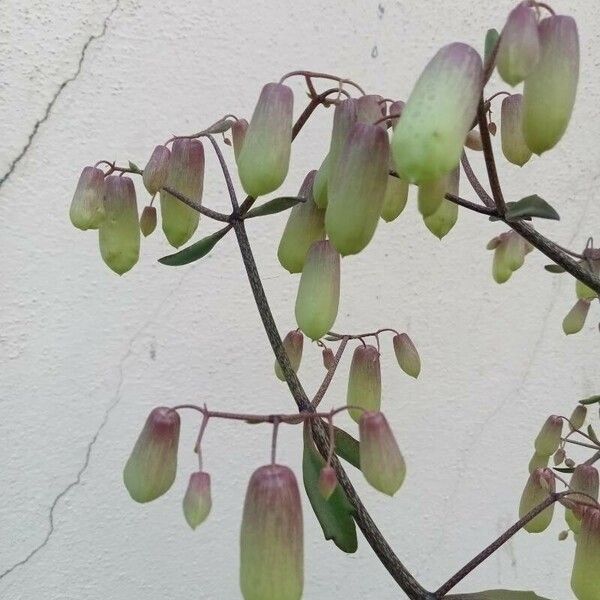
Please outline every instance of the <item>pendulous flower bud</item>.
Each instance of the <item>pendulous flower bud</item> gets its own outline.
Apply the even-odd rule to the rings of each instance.
[[[313,242],[324,239],[324,212],[315,205],[313,197],[313,185],[317,171],[312,170],[306,177],[301,187],[298,195],[306,200],[294,205],[289,214],[288,220],[281,238],[277,253],[280,264],[291,273],[301,272],[309,249]]]
[[[378,126],[357,123],[352,127],[337,163],[330,166],[328,185],[328,203],[325,218],[326,231],[334,247],[344,256],[358,253],[365,248],[373,236],[381,214],[388,179],[389,145],[386,131]]]
[[[325,210],[327,206],[328,201],[327,188],[328,184],[329,162],[329,155],[326,155],[315,177],[313,185],[313,198],[316,205],[319,209]]]
[[[381,373],[379,352],[373,345],[360,345],[355,349],[350,367],[346,405],[360,408],[349,408],[348,413],[358,423],[364,411],[378,411],[381,403]]]
[[[502,150],[504,155],[509,162],[518,166],[523,166],[531,158],[532,153],[525,141],[522,126],[522,117],[523,97],[520,93],[504,97],[501,107],[501,136]]]
[[[320,474],[318,485],[321,494],[327,501],[335,490],[337,486],[337,479],[335,471],[330,465],[326,465],[322,467]]]
[[[487,248],[495,250],[492,269],[492,273],[495,281],[500,284],[506,282],[511,276],[513,272],[517,270],[523,265],[525,257],[533,248],[528,242],[517,233],[513,231],[509,231],[501,234],[489,242]]]
[[[200,141],[192,139],[177,139],[173,142],[170,166],[166,186],[181,194],[199,206],[202,202],[205,162],[204,148]],[[162,228],[170,244],[177,248],[189,240],[198,226],[200,213],[162,189],[160,197]]]
[[[413,184],[439,179],[458,166],[466,137],[474,120],[481,91],[483,72],[481,57],[472,47],[461,43],[453,43],[440,49],[423,71],[410,96],[392,138],[393,156],[399,175]]]
[[[563,424],[563,419],[559,416],[555,415],[551,415],[543,425],[534,442],[535,451],[539,454],[550,456],[555,453],[559,446],[561,439]]]
[[[465,140],[465,146],[472,150],[481,152],[483,149],[483,144],[480,132],[474,128],[473,130],[469,131]]]
[[[550,456],[548,455],[542,455],[535,452],[530,460],[528,467],[528,471],[531,475],[536,469],[548,467]]]
[[[157,222],[157,212],[155,206],[146,206],[143,210],[140,219],[140,229],[145,238],[153,233],[156,228]]]
[[[570,120],[575,100],[579,75],[579,43],[576,23],[572,17],[561,15],[554,15],[542,20],[539,25],[539,32],[541,48],[540,60],[525,81],[523,95],[523,132],[528,147],[535,153],[539,155],[555,146],[562,137]]]
[[[389,115],[401,115],[399,116],[395,116],[391,119],[392,127],[395,131],[395,129],[399,121],[405,107],[405,102],[401,101],[395,101],[390,104],[389,109]]]
[[[418,378],[421,368],[421,361],[417,350],[414,344],[410,338],[405,332],[400,334],[396,334],[393,339],[393,346],[397,361],[402,370],[411,377]]]
[[[143,182],[146,189],[152,196],[159,192],[166,183],[168,178],[171,155],[170,149],[163,145],[157,145],[143,171]]]
[[[121,275],[130,270],[138,262],[140,247],[140,234],[135,187],[131,178],[123,176],[110,176],[105,178],[105,190],[103,203],[105,216],[99,228],[99,244],[101,255],[105,263],[115,272]]]
[[[335,356],[331,348],[327,347],[323,349],[322,354],[323,364],[325,369],[328,370],[332,367],[335,361]]]
[[[571,587],[578,600],[598,600],[600,594],[600,510],[596,508],[587,508],[583,511],[581,527],[581,533],[578,535],[571,580]]]
[[[242,118],[242,119],[235,120],[231,128],[231,133],[234,152],[236,163],[239,158],[240,153],[244,142],[247,130],[249,125],[247,120]]]
[[[574,502],[579,502],[584,504],[588,504],[592,503],[591,497],[598,501],[599,485],[599,475],[597,469],[593,466],[584,464],[580,464],[575,468],[569,483],[570,490],[580,492],[586,495],[570,495],[565,498],[569,503]],[[581,511],[567,508],[565,512],[565,519],[571,530],[577,534],[581,532]]]
[[[337,316],[340,292],[340,256],[328,240],[313,242],[308,252],[300,280],[295,307],[295,314],[298,326],[310,339],[317,340],[326,334],[332,327]]]
[[[392,222],[402,213],[407,203],[409,187],[409,183],[399,177],[388,175],[386,188],[381,213],[381,218],[387,222]]]
[[[301,502],[295,475],[288,467],[275,464],[261,467],[254,472],[250,480],[246,493],[240,539],[240,582],[242,594],[245,600],[300,600],[303,589],[303,526]]]
[[[437,237],[441,240],[453,228],[457,221],[458,217],[458,205],[444,197],[441,203],[435,212],[428,216],[424,217],[424,222],[427,228]],[[458,196],[459,192],[459,182],[460,170],[458,166],[454,171],[444,178],[446,182],[446,192]]]
[[[104,174],[102,170],[95,167],[88,166],[83,169],[78,182],[70,207],[70,219],[73,225],[81,230],[94,229],[98,229],[104,218],[104,208],[103,204],[104,186]]]
[[[393,434],[385,417],[381,412],[364,412],[361,417],[359,423],[360,459],[360,468],[367,481],[376,489],[388,495],[393,496],[403,483],[406,473],[405,463]]]
[[[523,81],[534,69],[540,57],[540,42],[538,32],[538,24],[535,11],[523,3],[521,3],[511,11],[502,32],[497,54],[496,65],[501,78],[510,85],[514,86]]]
[[[575,430],[581,429],[585,423],[587,415],[587,407],[584,405],[578,404],[573,411],[571,415],[569,420],[571,428]]]
[[[554,493],[555,489],[555,478],[551,469],[545,468],[540,468],[535,470],[530,475],[521,497],[519,508],[519,518],[522,518],[545,500],[546,500],[550,493]],[[554,510],[554,504],[551,504],[524,526],[524,529],[530,533],[539,533],[545,530],[550,524]]]
[[[297,372],[300,366],[302,356],[304,336],[301,332],[297,330],[288,332],[283,341],[283,345],[293,370]],[[274,366],[276,377],[282,381],[285,381],[285,377],[277,359],[276,358]]]
[[[254,198],[267,194],[279,188],[287,176],[291,152],[293,117],[293,92],[288,86],[277,83],[268,83],[263,88],[246,132],[242,148],[237,161],[240,180],[246,193]]]
[[[418,207],[419,211],[423,217],[427,217],[433,215],[441,206],[447,191],[448,184],[447,175],[435,180],[428,181],[421,183],[418,187]]]
[[[385,116],[385,104],[382,96],[372,94],[358,97],[356,101],[357,109],[357,118],[358,122],[371,125],[374,124]],[[385,130],[385,120],[377,124]]]
[[[159,497],[168,491],[175,479],[177,466],[177,456],[180,428],[180,417],[175,410],[165,407],[159,407],[152,410],[126,464],[123,475],[125,485],[131,497],[136,501],[142,503],[151,501]]]
[[[590,305],[590,300],[582,299],[577,301],[563,320],[562,325],[563,330],[566,335],[574,334],[581,331],[585,324]]]
[[[597,293],[581,281],[576,280],[575,291],[576,289],[576,295],[578,299],[592,300],[597,297]],[[600,275],[600,261],[596,260],[591,260],[591,270],[590,268],[589,261],[583,261],[582,265],[596,275]]]
[[[183,502],[183,508],[184,516],[189,526],[194,529],[203,522],[208,516],[212,507],[211,490],[211,479],[209,474],[202,471],[193,473],[190,477],[188,487],[185,494]]]

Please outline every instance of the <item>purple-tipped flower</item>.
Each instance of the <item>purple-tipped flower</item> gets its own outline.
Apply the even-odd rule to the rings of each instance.
[[[571,586],[577,600],[598,600],[600,594],[600,509],[590,507],[584,509],[582,516],[581,533],[578,535],[571,580]]]
[[[545,422],[537,436],[534,442],[535,449],[538,454],[550,456],[558,449],[561,439],[563,424],[563,419],[559,416],[551,414]]]
[[[212,507],[211,490],[211,479],[209,474],[202,471],[193,473],[190,477],[189,482],[183,501],[183,508],[184,516],[189,526],[194,529],[204,521],[208,516]]]
[[[246,494],[241,531],[240,548],[240,584],[244,600],[298,600],[302,597],[303,583],[303,523],[300,497],[295,475],[288,467],[274,464],[261,467],[254,472],[250,480]]]
[[[406,473],[405,463],[393,434],[385,417],[381,412],[364,412],[361,417],[359,423],[360,455],[360,468],[367,481],[376,489],[388,495],[393,496],[403,483]]]
[[[357,118],[358,122],[371,125],[374,124],[385,116],[385,104],[382,96],[372,94],[358,97],[356,101],[357,105]],[[378,125],[383,128],[386,129],[385,121],[381,121]]]
[[[528,471],[531,475],[536,469],[548,467],[550,455],[542,455],[535,452],[530,460],[528,467]]]
[[[331,348],[325,347],[322,352],[322,356],[324,368],[328,370],[332,367],[335,362],[335,356]]]
[[[102,170],[94,167],[88,166],[83,169],[78,182],[72,201],[70,208],[70,219],[73,225],[81,230],[94,229],[98,229],[104,218],[103,196],[104,192],[104,174]]]
[[[393,339],[393,346],[397,361],[402,370],[411,377],[418,378],[421,368],[421,361],[417,350],[414,344],[410,338],[405,332],[400,334],[396,334]]]
[[[331,165],[328,184],[328,203],[325,218],[326,231],[334,247],[344,256],[357,253],[364,249],[373,236],[381,214],[388,179],[389,147],[387,133],[378,126],[357,123],[352,128],[336,165]]]
[[[587,407],[584,405],[578,404],[573,411],[571,415],[569,420],[571,428],[575,430],[581,429],[585,423],[587,415]]]
[[[200,206],[202,202],[205,162],[204,148],[200,141],[193,139],[178,139],[173,142],[170,165],[166,186],[181,194],[193,202],[196,206]],[[164,190],[160,194],[162,228],[170,244],[177,248],[189,240],[198,226],[200,213]]]
[[[563,320],[562,325],[563,330],[566,335],[575,334],[581,331],[585,324],[590,305],[590,301],[585,299],[579,299],[568,313]]]
[[[153,196],[160,191],[167,181],[169,170],[171,155],[170,149],[163,145],[157,145],[143,171],[143,183],[149,193]]]
[[[523,134],[522,119],[523,97],[520,93],[504,97],[501,107],[501,134],[502,150],[504,155],[508,161],[515,165],[522,166],[531,158],[532,154],[530,149],[527,145]]]
[[[289,332],[288,332],[283,341],[283,345],[293,370],[297,372],[300,366],[302,356],[304,335],[298,330],[294,330]],[[275,359],[274,367],[275,373],[278,379],[285,382],[285,377],[277,359]]]
[[[131,178],[122,176],[110,176],[105,178],[105,193],[103,202],[105,217],[99,228],[99,244],[101,255],[105,263],[117,274],[122,275],[133,267],[139,259],[140,241],[140,229],[135,188]]]
[[[424,222],[427,228],[440,240],[447,235],[457,222],[458,216],[458,205],[444,197],[441,203],[433,214],[424,217]],[[458,196],[459,192],[459,184],[460,170],[458,166],[455,170],[445,177],[445,193],[449,193]]]
[[[285,228],[280,241],[277,254],[280,264],[291,273],[301,272],[309,249],[313,242],[323,239],[325,230],[324,223],[324,211],[317,207],[313,198],[313,185],[317,171],[313,171],[308,173],[299,191],[299,196],[305,198],[305,202],[300,202],[291,209]]]
[[[556,15],[542,20],[539,25],[541,48],[540,59],[532,73],[527,78],[524,85],[523,126],[524,137],[529,148],[535,153],[539,155],[555,146],[562,137],[570,120],[575,100],[579,75],[579,44],[577,28],[574,19],[568,16]]]
[[[555,492],[555,477],[551,469],[547,468],[538,468],[531,473],[528,480],[521,497],[519,508],[519,518],[522,518],[549,497],[550,494]],[[550,524],[554,510],[554,504],[551,504],[524,526],[524,529],[530,533],[539,533],[545,530]]]
[[[497,54],[496,63],[500,75],[509,85],[514,86],[523,81],[534,69],[540,57],[540,44],[538,32],[538,24],[535,11],[524,3],[521,3],[511,11],[502,32]]]
[[[381,214],[381,218],[387,222],[392,222],[402,213],[407,203],[409,187],[408,182],[398,177],[388,175],[387,182]]]
[[[293,92],[288,86],[277,83],[268,83],[263,88],[246,132],[242,148],[237,160],[239,177],[245,192],[254,198],[267,194],[279,188],[287,176],[291,151],[293,116]]]
[[[511,276],[513,272],[517,270],[523,265],[525,257],[528,253],[532,251],[532,246],[523,238],[517,233],[513,231],[509,231],[501,234],[488,243],[487,248],[494,251],[492,271],[493,277],[496,282],[500,284],[505,283]]]
[[[334,469],[330,465],[326,465],[322,467],[319,478],[318,487],[321,494],[325,500],[329,499],[335,490],[337,486],[337,477]]]
[[[140,219],[140,230],[145,237],[147,237],[153,233],[156,228],[157,222],[157,212],[155,206],[146,206],[143,210]]]
[[[295,314],[298,326],[310,339],[315,340],[325,335],[332,327],[337,316],[340,293],[340,256],[327,239],[313,243],[308,252],[300,280],[295,307]]]
[[[394,131],[399,121],[405,107],[405,102],[401,101],[395,101],[390,104],[389,109],[389,115],[401,115],[399,116],[395,116],[391,119],[392,123],[392,127]]]
[[[565,499],[568,503],[575,502],[579,502],[585,504],[590,504],[593,502],[591,498],[598,500],[599,486],[599,476],[598,471],[593,465],[580,464],[575,468],[569,484],[570,490],[580,492],[586,495],[569,495]],[[572,531],[577,534],[581,532],[581,511],[567,508],[565,512],[565,518],[567,523]]]
[[[151,501],[159,497],[168,491],[175,479],[177,466],[177,456],[180,428],[180,418],[177,412],[167,407],[159,407],[152,410],[126,464],[123,475],[125,485],[131,497],[136,501],[142,503]]]
[[[364,411],[378,411],[381,404],[381,372],[379,351],[374,346],[361,344],[355,349],[350,368],[347,390],[346,405],[359,408],[349,408],[349,415],[358,423]]]
[[[454,43],[440,49],[423,71],[410,96],[392,138],[393,157],[399,174],[410,183],[420,183],[440,179],[458,166],[465,140],[474,120],[481,91],[483,72],[481,57],[472,47],[461,43]]]
[[[231,133],[234,152],[236,163],[239,158],[240,153],[243,146],[247,130],[249,125],[247,120],[242,118],[242,119],[235,120],[231,128]]]

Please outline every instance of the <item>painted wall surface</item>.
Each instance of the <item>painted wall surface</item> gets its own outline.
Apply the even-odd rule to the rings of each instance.
[[[180,502],[195,459],[192,449],[199,419],[190,414],[184,419],[179,475],[172,490],[157,502],[141,507],[130,500],[121,482],[122,467],[146,415],[154,405],[204,401],[214,409],[265,412],[294,410],[287,390],[272,374],[273,362],[232,235],[203,260],[184,268],[164,268],[155,260],[171,250],[158,232],[143,243],[141,262],[121,279],[107,269],[99,257],[96,235],[75,230],[68,221],[68,206],[81,168],[102,158],[144,163],[155,145],[172,135],[195,132],[228,112],[249,116],[261,85],[292,69],[307,68],[349,76],[387,97],[405,98],[425,63],[439,46],[460,39],[481,48],[487,27],[501,27],[513,2],[344,0],[155,2],[150,0],[3,0],[0,30],[0,404],[0,597],[7,600],[240,599],[237,580],[239,527],[245,486],[252,471],[268,460],[269,430],[227,422],[211,423],[205,439],[205,462],[213,477],[214,508],[209,521],[193,533],[182,519]],[[417,214],[414,192],[406,212],[392,225],[382,224],[367,251],[343,262],[343,295],[336,330],[356,332],[387,326],[409,331],[421,351],[424,372],[416,383],[397,369],[388,337],[383,340],[384,407],[408,461],[409,477],[394,500],[370,490],[357,472],[350,472],[370,511],[403,561],[428,588],[435,587],[514,521],[535,434],[548,413],[570,413],[576,399],[598,392],[598,306],[593,306],[583,334],[565,338],[560,322],[575,300],[572,279],[544,272],[545,257],[535,252],[509,283],[499,287],[491,279],[491,256],[484,244],[504,229],[479,215],[462,212],[454,230],[441,243],[428,232]],[[582,69],[578,102],[566,137],[554,151],[519,170],[500,158],[499,167],[508,200],[538,192],[559,210],[562,221],[539,223],[539,229],[566,246],[581,248],[600,220],[600,33],[600,3],[557,0],[554,7],[577,17],[581,33]],[[556,600],[572,597],[568,585],[574,542],[555,539],[564,525],[559,510],[550,531],[538,536],[519,535],[459,586],[464,591],[501,587],[531,589]],[[306,502],[306,599],[394,599],[403,596],[361,537],[358,553],[345,557],[323,538]],[[248,228],[273,311],[283,332],[294,327],[293,305],[298,279],[280,268],[275,252],[286,217],[280,215],[251,222]],[[318,167],[327,146],[331,111],[320,110],[294,146],[291,170],[281,192],[295,194],[306,171]],[[228,202],[214,156],[208,150],[205,205],[226,211]],[[286,427],[280,432],[280,459],[300,472],[300,429]],[[323,374],[319,349],[307,346],[300,374],[309,392],[316,389]],[[343,405],[349,352],[324,406]],[[298,114],[306,100],[300,79],[293,83]],[[215,230],[204,218],[197,236]],[[475,199],[465,183],[461,195]],[[490,90],[504,89],[495,79]]]

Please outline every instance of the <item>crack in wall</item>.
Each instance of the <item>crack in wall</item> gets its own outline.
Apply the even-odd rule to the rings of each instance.
[[[0,178],[0,190],[14,172],[20,162],[25,156],[31,147],[40,128],[49,118],[54,106],[64,90],[68,85],[77,79],[81,72],[88,49],[93,42],[104,37],[108,29],[109,22],[120,6],[121,0],[116,0],[115,4],[103,21],[101,30],[98,34],[91,34],[81,49],[77,67],[74,73],[60,84],[47,106],[42,117],[36,121],[28,137],[27,141],[21,150],[11,162],[7,170]]]

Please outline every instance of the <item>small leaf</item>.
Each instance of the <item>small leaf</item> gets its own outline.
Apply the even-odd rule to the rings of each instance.
[[[448,599],[461,600],[550,600],[547,598],[539,596],[533,592],[527,591],[495,590],[489,590],[475,593],[450,595],[444,597]]]
[[[336,454],[358,469],[360,469],[360,445],[358,440],[345,431],[339,428],[334,426],[334,442]]]
[[[298,197],[278,197],[250,210],[246,213],[245,218],[250,218],[264,216],[278,213],[286,210],[301,202],[306,201],[306,198]]]
[[[203,133],[214,134],[224,133],[229,130],[233,126],[234,121],[225,117],[224,117],[206,129]]]
[[[517,202],[508,202],[506,205],[506,220],[515,220],[534,217],[557,220],[560,220],[560,217],[556,210],[543,199],[535,194],[523,198]]]
[[[591,424],[589,424],[587,429],[589,437],[591,438],[593,442],[600,445],[600,442]]]
[[[593,404],[598,403],[600,402],[600,395],[595,395],[579,401],[579,404],[584,405],[589,405]]]
[[[307,424],[304,429],[303,479],[306,492],[314,512],[322,528],[326,540],[332,540],[339,549],[347,553],[354,553],[357,549],[358,544],[355,523],[352,517],[352,508],[339,484],[328,500],[323,497],[319,489],[319,478],[321,470],[325,462],[315,446],[311,436],[309,427]]]
[[[575,469],[574,467],[554,467],[554,470],[563,473],[573,473]]]
[[[491,54],[499,39],[500,35],[496,29],[492,28],[487,31],[485,39],[484,50],[484,60],[486,64]]]
[[[559,273],[564,273],[565,269],[559,265],[552,263],[554,264],[549,264],[544,266],[545,270],[549,272],[558,274]]]
[[[176,253],[160,258],[159,263],[171,266],[180,266],[188,264],[200,259],[210,252],[221,238],[232,228],[229,225],[206,237]]]
[[[129,161],[128,166],[129,164],[129,169],[136,173],[142,173],[142,171],[136,164],[131,161]]]

